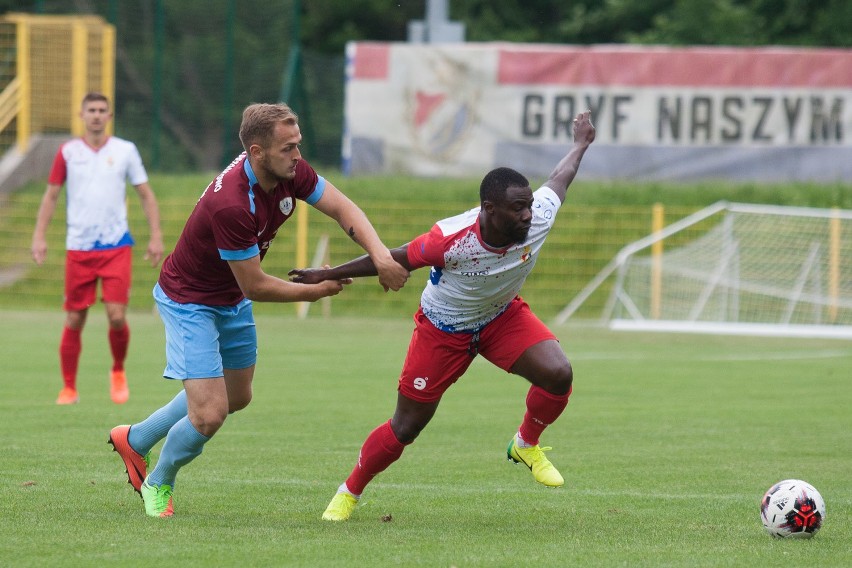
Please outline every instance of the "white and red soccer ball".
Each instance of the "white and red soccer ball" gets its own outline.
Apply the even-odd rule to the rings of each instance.
[[[760,504],[761,519],[765,530],[772,536],[778,538],[810,538],[819,531],[825,518],[826,512],[825,503],[820,493],[810,484],[801,480],[789,479],[778,482],[769,489],[764,496]]]

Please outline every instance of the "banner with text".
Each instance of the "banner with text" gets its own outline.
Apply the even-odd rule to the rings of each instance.
[[[594,46],[585,47],[495,43],[435,45],[359,42],[348,44],[343,161],[346,173],[395,173],[428,176],[480,176],[496,166],[510,166],[529,176],[546,176],[572,144],[571,126],[575,114],[589,108],[598,133],[594,147],[583,160],[584,177],[677,180],[718,179],[769,181],[852,181],[852,50],[833,49]]]

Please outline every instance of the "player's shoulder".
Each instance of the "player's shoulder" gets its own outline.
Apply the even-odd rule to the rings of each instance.
[[[308,161],[304,159],[300,159],[296,165],[296,171],[297,175],[317,175],[315,170]]]
[[[557,214],[563,203],[558,194],[548,186],[544,185],[534,192],[533,215],[535,219],[543,219],[549,226],[554,222]]]
[[[247,155],[244,151],[235,158],[213,179],[209,186],[207,191],[218,193],[227,187],[229,190],[234,188],[242,190],[247,192],[249,188],[249,177],[245,170],[246,166]]]
[[[107,141],[106,144],[115,148],[121,149],[125,151],[136,151],[137,149],[136,144],[132,141],[115,136],[110,136]]]
[[[208,219],[215,220],[216,225],[225,226],[238,225],[242,224],[244,219],[254,216],[248,200],[243,192],[231,186],[231,188],[226,187],[216,192],[213,187],[209,187],[195,207]]]
[[[473,226],[477,220],[480,210],[480,206],[476,207],[454,216],[440,220],[434,226],[440,233],[444,237],[456,234]]]
[[[250,209],[250,201],[246,197],[250,190],[249,179],[243,168],[245,154],[241,154],[210,182],[199,200],[200,204],[208,209]]]
[[[294,178],[289,181],[290,187],[296,190],[297,195],[303,195],[314,191],[321,177],[315,170],[306,160],[302,159],[297,162],[296,167],[296,174]]]
[[[561,206],[562,202],[554,190],[546,185],[543,185],[535,191],[533,195],[535,201],[539,201],[556,208]]]
[[[75,137],[64,141],[60,144],[58,151],[60,153],[66,153],[70,151],[72,152],[83,148],[87,148],[88,146],[84,140],[80,137]]]
[[[60,156],[67,162],[75,162],[84,161],[93,154],[93,148],[81,137],[74,137],[63,142],[57,150],[57,157]]]

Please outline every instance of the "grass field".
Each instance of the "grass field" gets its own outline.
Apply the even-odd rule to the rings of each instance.
[[[410,319],[294,319],[270,314],[257,305],[260,351],[253,405],[230,418],[199,458],[182,470],[176,487],[175,519],[147,519],[106,439],[111,426],[140,420],[172,396],[178,386],[161,378],[164,334],[155,314],[131,314],[130,402],[120,407],[108,398],[106,328],[101,314],[93,311],[84,336],[79,405],[59,408],[53,403],[59,388],[57,347],[62,313],[3,312],[0,339],[3,369],[0,375],[0,565],[7,566],[695,566],[852,566],[852,381],[852,343],[839,341],[630,334],[578,326],[555,328],[575,368],[575,391],[565,415],[545,433],[541,443],[555,447],[549,456],[566,477],[566,486],[555,490],[536,485],[527,469],[505,462],[505,446],[521,419],[526,385],[481,360],[448,392],[433,422],[395,465],[374,480],[349,523],[335,524],[319,520],[324,507],[353,465],[364,436],[393,412],[396,378],[412,326]],[[823,530],[811,541],[775,541],[763,533],[757,503],[771,483],[790,477],[806,479],[820,489],[828,506]]]

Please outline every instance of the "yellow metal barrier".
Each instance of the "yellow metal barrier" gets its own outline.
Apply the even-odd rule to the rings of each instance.
[[[115,88],[115,28],[98,16],[57,16],[10,13],[0,17],[0,56],[14,62],[14,72],[0,77],[0,153],[16,145],[21,152],[26,151],[33,134],[82,134],[82,125],[79,118],[80,101],[89,90],[101,92],[113,100]]]
[[[19,107],[19,93],[21,82],[18,76],[0,93],[0,130],[4,129],[14,120],[18,113]]]
[[[31,106],[30,102],[31,86],[30,33],[29,22],[25,20],[18,23],[17,44],[17,60],[16,71],[20,84],[18,91],[18,108],[16,140],[19,149],[22,153],[27,148],[31,131]]]
[[[659,319],[661,307],[662,285],[662,268],[663,240],[658,240],[652,244],[651,251],[652,259],[651,282],[651,317],[654,319]],[[665,213],[663,204],[657,203],[652,207],[652,234],[661,231],[665,225]]]
[[[829,295],[830,299],[829,318],[829,323],[835,323],[837,319],[839,307],[841,270],[841,225],[840,210],[834,207],[833,211],[834,215],[830,218],[829,247]]]

